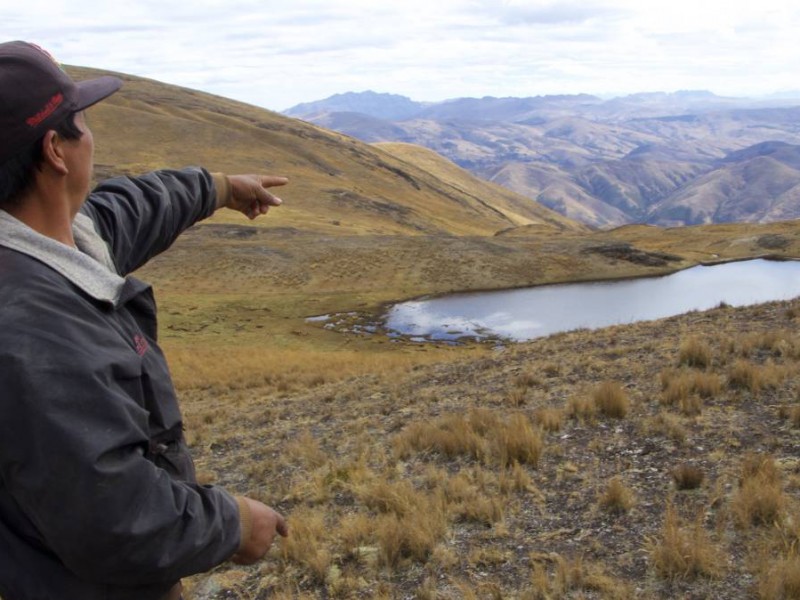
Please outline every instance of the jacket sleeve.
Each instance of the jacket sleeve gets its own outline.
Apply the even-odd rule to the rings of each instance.
[[[152,172],[136,178],[124,177],[110,179],[102,183],[92,192],[81,210],[94,221],[99,233],[108,243],[119,274],[124,276],[140,267],[154,256],[167,249],[183,231],[198,221],[212,215],[216,207],[217,189],[214,177],[202,168],[189,168],[181,170],[166,170]]]
[[[91,332],[82,337],[72,322],[73,306],[66,306],[59,326],[21,321],[2,334],[3,340],[19,339],[14,350],[0,349],[0,388],[7,395],[0,404],[0,485],[9,491],[21,516],[23,533],[54,552],[71,571],[87,581],[125,586],[173,582],[185,576],[213,568],[237,552],[240,541],[239,511],[236,500],[220,488],[177,482],[143,456],[148,445],[148,413],[131,398],[137,391],[126,388],[138,381],[136,355],[128,362],[104,362],[96,351],[83,350]]]

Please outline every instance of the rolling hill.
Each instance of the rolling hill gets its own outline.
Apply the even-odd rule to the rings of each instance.
[[[96,155],[98,177],[121,173],[135,173],[153,168],[178,167],[194,163],[225,172],[264,172],[286,175],[293,181],[286,196],[291,199],[291,211],[276,211],[276,221],[283,225],[305,230],[384,234],[466,234],[485,235],[517,225],[547,224],[557,229],[582,230],[581,226],[528,199],[496,185],[483,184],[480,196],[468,191],[473,178],[464,172],[465,183],[458,183],[456,176],[445,182],[417,166],[357,140],[276,113],[221,98],[121,74],[126,83],[120,92],[91,110],[89,116],[98,141]],[[70,72],[78,78],[91,75],[91,70],[72,68]]]

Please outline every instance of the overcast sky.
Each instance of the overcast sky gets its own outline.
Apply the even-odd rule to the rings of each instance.
[[[343,92],[370,90],[400,94],[419,101],[438,101],[455,97],[518,96],[585,93],[615,95],[646,91],[709,90],[721,95],[758,96],[800,89],[800,3],[795,0],[410,0],[388,3],[364,0],[124,0],[0,0],[0,40],[24,39],[44,46],[62,63],[108,69],[202,90],[276,110]]]

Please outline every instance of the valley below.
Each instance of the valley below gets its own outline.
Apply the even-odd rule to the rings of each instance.
[[[524,343],[452,346],[392,340],[384,336],[331,332],[304,320],[310,315],[340,311],[376,311],[389,301],[459,290],[503,288],[563,281],[648,276],[700,263],[764,256],[796,257],[800,252],[800,230],[794,222],[664,229],[640,225],[589,234],[523,232],[487,237],[415,236],[326,236],[284,227],[255,227],[223,216],[194,227],[166,254],[154,260],[140,275],[155,284],[160,304],[160,330],[185,411],[187,434],[203,481],[264,500],[289,516],[291,536],[278,542],[265,562],[250,568],[228,566],[187,581],[188,598],[673,598],[677,597],[778,598],[800,567],[795,551],[800,500],[800,386],[797,300],[742,308],[723,307],[652,322],[560,334]],[[770,497],[748,497],[754,484]],[[666,254],[678,260],[653,260]]]

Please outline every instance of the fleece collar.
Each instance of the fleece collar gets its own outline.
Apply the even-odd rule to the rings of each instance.
[[[37,232],[5,211],[0,210],[0,245],[25,254],[38,260],[62,275],[86,293],[97,300],[117,304],[125,282],[124,278],[118,275],[106,243],[97,232],[91,219],[80,213],[73,220],[73,235],[77,248],[71,247]]]

